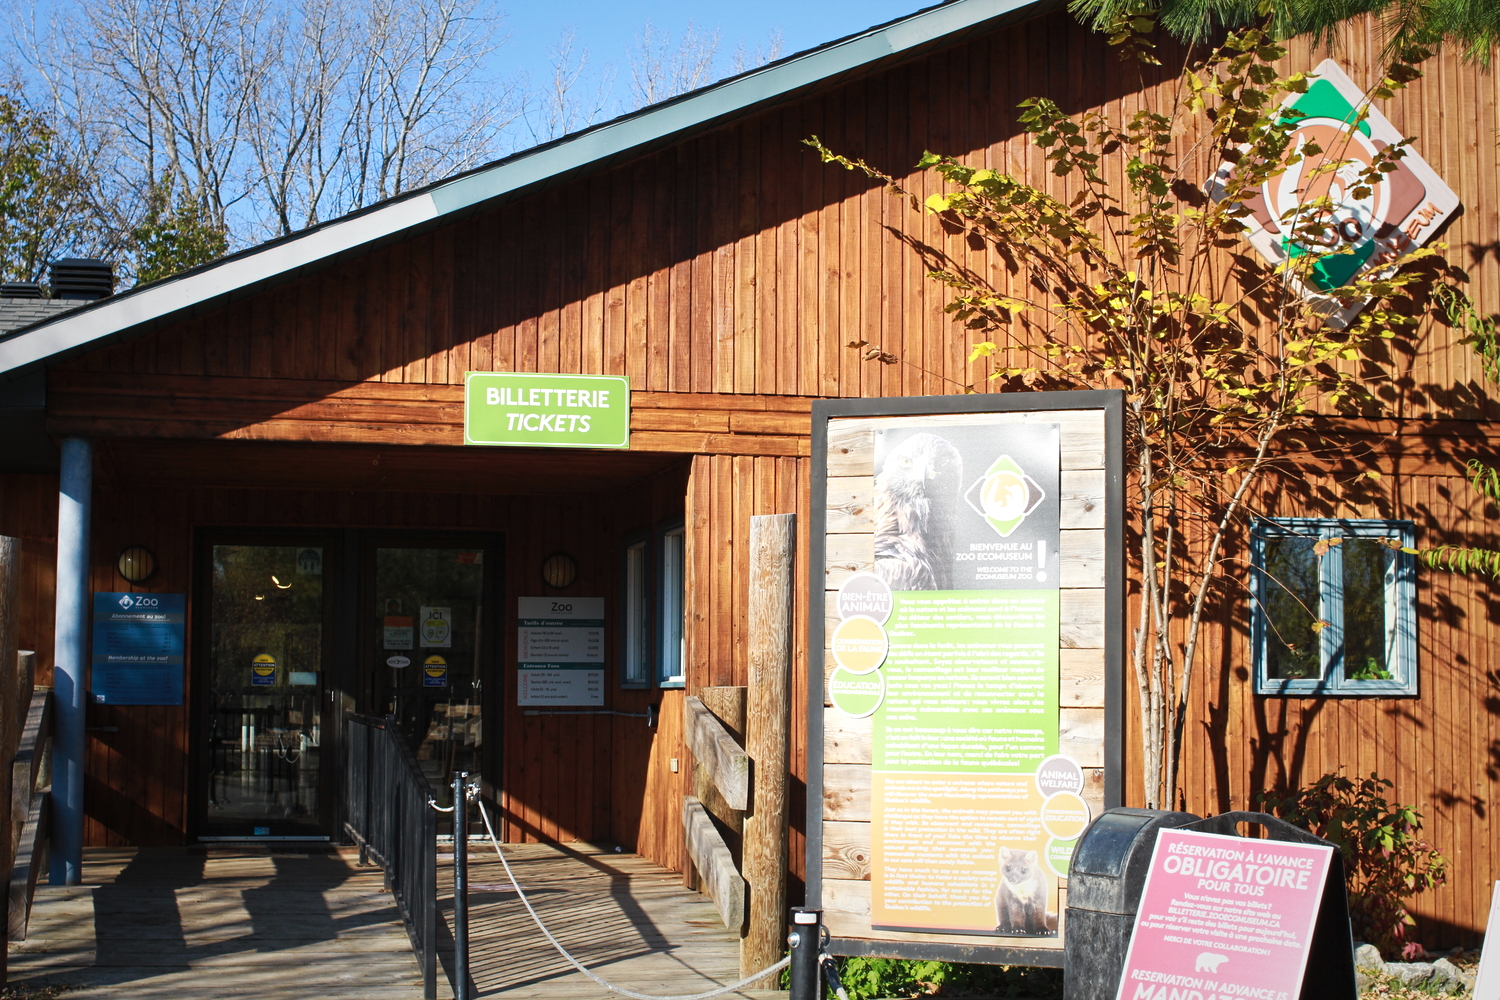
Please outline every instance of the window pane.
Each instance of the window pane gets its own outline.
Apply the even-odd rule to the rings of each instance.
[[[1395,552],[1373,540],[1353,538],[1345,540],[1342,546],[1343,576],[1343,666],[1345,678],[1352,680],[1392,680],[1391,653],[1394,634],[1394,609],[1389,606],[1394,590]]]
[[[211,771],[207,819],[217,832],[286,835],[305,832],[320,821],[321,698],[324,604],[322,549],[302,546],[217,545],[213,546],[209,661],[209,728]]]
[[[1317,679],[1322,677],[1318,632],[1312,627],[1320,618],[1318,575],[1318,559],[1313,550],[1315,539],[1303,537],[1267,538],[1265,545],[1263,601],[1266,624],[1266,678],[1271,679]]]
[[[661,679],[665,682],[682,682],[684,678],[682,665],[684,636],[683,623],[683,605],[684,531],[680,528],[667,532],[662,539],[662,656]]]
[[[626,648],[625,681],[635,683],[645,683],[648,679],[649,647],[649,629],[646,566],[646,542],[642,541],[631,545],[626,550],[626,571],[625,642]]]

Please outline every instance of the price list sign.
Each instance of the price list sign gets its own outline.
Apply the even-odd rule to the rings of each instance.
[[[521,597],[518,602],[518,704],[524,706],[604,706],[604,598],[569,598]]]
[[[185,594],[95,593],[93,602],[92,671],[90,697],[95,704],[122,705],[182,705],[185,637]]]

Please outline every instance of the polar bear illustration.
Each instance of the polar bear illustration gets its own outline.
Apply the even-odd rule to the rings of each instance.
[[[1195,972],[1207,972],[1217,974],[1220,965],[1228,960],[1227,956],[1209,952],[1203,952],[1198,955],[1196,959]]]

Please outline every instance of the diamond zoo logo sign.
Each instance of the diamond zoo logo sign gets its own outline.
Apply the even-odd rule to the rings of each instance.
[[[1459,198],[1411,147],[1365,194],[1356,182],[1380,152],[1404,139],[1334,61],[1325,59],[1314,71],[1315,78],[1305,93],[1289,95],[1281,107],[1296,123],[1287,151],[1299,151],[1314,142],[1322,151],[1269,178],[1243,205],[1250,210],[1248,240],[1272,265],[1314,253],[1329,253],[1305,272],[1299,291],[1324,309],[1334,327],[1344,326],[1367,304],[1325,294],[1358,278],[1391,270],[1401,257],[1424,244],[1459,207]],[[1223,162],[1206,186],[1209,195],[1222,201],[1235,167]],[[1325,198],[1332,208],[1312,206]]]

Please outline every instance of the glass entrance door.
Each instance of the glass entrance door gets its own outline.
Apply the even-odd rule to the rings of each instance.
[[[486,555],[490,548],[486,540],[432,537],[421,544],[405,539],[373,539],[367,550],[363,649],[372,688],[370,702],[377,713],[394,715],[430,782],[444,801],[453,770],[467,771],[478,781],[484,768],[486,740],[484,704],[488,696],[487,630]]]
[[[206,739],[207,786],[204,836],[253,837],[293,837],[326,835],[330,760],[325,758],[325,670],[329,660],[331,592],[325,581],[325,546],[315,536],[294,544],[211,544],[208,548],[207,637],[201,645],[208,662],[199,675],[207,690],[199,700],[207,715],[200,729]]]

